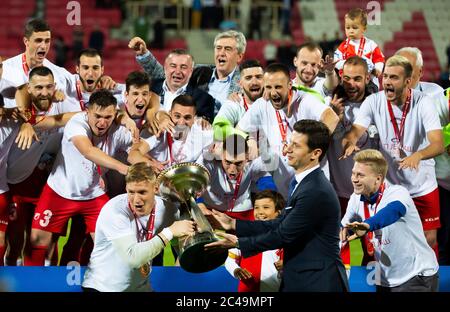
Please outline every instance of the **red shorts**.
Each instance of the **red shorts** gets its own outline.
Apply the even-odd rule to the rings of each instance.
[[[9,205],[10,203],[9,192],[5,192],[5,193],[0,194],[0,232],[5,232],[9,221]]]
[[[101,210],[104,205],[109,199],[106,194],[90,200],[72,200],[61,197],[46,184],[36,207],[32,225],[32,228],[46,231],[54,233],[64,234],[64,231],[69,218],[79,214],[83,216],[86,224],[86,232],[91,233],[95,232],[96,221]]]
[[[254,221],[254,209],[250,209],[250,210],[239,212],[234,212],[226,211],[225,214],[226,214],[232,218],[239,220],[245,220]]]
[[[439,189],[437,188],[429,193],[425,195],[419,197],[413,198],[415,204],[422,222],[423,228],[424,231],[437,229],[440,228],[440,214],[439,193]]]
[[[10,191],[12,198],[13,202],[18,203],[16,204],[27,203],[36,204],[38,201],[44,186],[45,186],[49,174],[46,170],[42,170],[36,167],[33,172],[28,178],[21,182],[17,184],[9,184]]]

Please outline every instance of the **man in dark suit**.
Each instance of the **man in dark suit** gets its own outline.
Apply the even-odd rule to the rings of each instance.
[[[289,165],[295,169],[296,174],[290,185],[289,197],[286,208],[280,217],[271,221],[247,221],[235,220],[217,211],[213,211],[213,216],[225,230],[236,230],[236,236],[231,234],[222,234],[224,239],[204,246],[207,250],[217,248],[239,248],[243,256],[247,257],[263,251],[284,248],[284,264],[280,291],[326,291],[337,292],[348,291],[348,283],[344,267],[339,255],[339,236],[340,208],[337,196],[332,186],[323,173],[319,165],[320,160],[324,157],[330,142],[330,136],[328,128],[321,122],[310,120],[302,120],[295,123],[290,143],[286,147]]]

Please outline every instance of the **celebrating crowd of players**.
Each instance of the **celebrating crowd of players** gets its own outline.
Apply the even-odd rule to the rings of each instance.
[[[246,40],[242,33],[233,30],[220,33],[214,39],[214,66],[194,64],[193,55],[182,49],[175,49],[167,55],[163,64],[159,63],[141,38],[132,38],[129,44],[143,70],[123,75],[125,84],[113,81],[104,67],[100,53],[93,49],[83,50],[77,58],[76,75],[46,60],[51,41],[51,31],[45,20],[33,19],[26,24],[24,34],[25,51],[2,62],[0,89],[2,100],[0,111],[0,265],[56,265],[58,261],[57,239],[65,234],[71,219],[71,236],[62,254],[60,265],[72,260],[87,265],[96,236],[96,223],[102,209],[109,199],[126,192],[126,177],[131,165],[145,162],[155,174],[176,163],[197,162],[209,170],[211,179],[206,191],[196,200],[204,215],[211,215],[213,209],[224,212],[234,219],[255,220],[253,193],[262,192],[276,204],[275,198],[288,198],[290,182],[295,174],[286,151],[295,123],[305,119],[320,121],[327,126],[332,136],[327,154],[319,164],[332,184],[341,204],[342,229],[341,256],[344,264],[349,265],[350,256],[346,224],[357,221],[359,200],[351,196],[356,190],[353,153],[366,149],[380,150],[387,163],[386,183],[404,187],[413,202],[412,209],[417,209],[426,242],[434,251],[435,261],[418,260],[415,275],[420,275],[426,269],[429,276],[437,272],[437,259],[441,265],[450,265],[450,213],[449,100],[438,85],[420,80],[424,64],[419,49],[407,46],[386,60],[376,43],[364,36],[367,20],[362,10],[351,10],[346,16],[346,39],[337,50],[334,58],[323,57],[321,48],[311,41],[301,44],[293,61],[297,71],[293,80],[287,66],[275,62],[263,69],[258,60],[244,60]],[[180,218],[176,205],[157,199],[156,228],[162,229]],[[361,241],[364,252],[363,265],[374,259],[373,240],[379,239],[381,248],[388,242],[366,234]],[[172,234],[165,230],[159,251],[170,238],[191,232],[191,223],[171,227]],[[242,280],[247,278],[240,267],[227,262],[232,274]],[[282,251],[271,257],[279,270]],[[93,265],[103,256],[94,246]],[[385,283],[395,285],[398,273]],[[267,190],[278,191],[277,195],[267,195]],[[374,215],[368,211],[362,221]],[[371,204],[377,213],[378,202]],[[395,221],[404,216],[400,211]],[[418,265],[426,262],[425,269]]]

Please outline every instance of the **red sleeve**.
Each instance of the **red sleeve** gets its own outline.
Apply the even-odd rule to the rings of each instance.
[[[381,62],[383,63],[385,62],[385,58],[380,48],[377,46],[373,52],[372,57],[372,61],[374,64],[377,63]]]

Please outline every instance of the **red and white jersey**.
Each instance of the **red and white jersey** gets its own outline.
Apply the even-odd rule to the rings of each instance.
[[[252,188],[261,177],[268,175],[265,164],[260,157],[246,164],[242,172],[241,177],[233,181],[229,181],[224,169],[220,160],[213,159],[209,160],[204,158],[209,154],[204,154],[196,161],[207,168],[210,174],[210,182],[206,190],[202,195],[205,204],[208,208],[212,208],[220,211],[243,212],[253,209],[250,194]]]
[[[429,108],[434,108],[433,99],[421,92],[412,89],[411,96],[411,104],[404,120],[404,126],[403,143],[399,144],[390,116],[386,97],[384,91],[379,92],[368,96],[362,104],[354,124],[367,128],[369,125],[374,124],[378,130],[380,141],[380,150],[384,155],[389,164],[387,176],[388,181],[394,184],[402,185],[407,188],[413,198],[428,194],[435,189],[437,185],[434,165],[436,164],[433,159],[424,160],[420,161],[418,170],[405,169],[400,171],[398,168],[398,152],[400,147],[408,157],[418,150],[423,149],[429,145],[427,137],[428,132],[441,129],[440,123],[436,110]],[[401,123],[403,112],[398,106],[392,105],[393,113],[399,129],[401,128]]]
[[[298,120],[309,119],[320,121],[324,111],[330,108],[319,100],[315,95],[302,91],[293,91],[291,103],[291,116],[287,118],[287,107],[277,111],[270,102],[262,98],[255,101],[239,122],[237,127],[242,130],[248,133],[259,131],[260,135],[259,146],[261,153],[271,155],[275,154],[281,156],[276,158],[281,160],[279,164],[279,169],[285,173],[282,175],[277,175],[274,179],[279,192],[286,198],[289,186],[289,182],[295,173],[294,169],[287,164],[287,156],[283,154],[284,141],[288,144],[293,130],[293,126]],[[322,163],[322,168],[327,177],[329,177],[328,164],[325,157]],[[261,137],[267,138],[262,140]]]
[[[330,171],[330,179],[336,192],[339,197],[349,198],[353,192],[353,186],[351,182],[351,174],[354,163],[352,156],[341,160],[338,159],[343,155],[343,151],[341,143],[344,136],[350,130],[362,103],[346,101],[344,104],[344,115],[343,120],[338,123],[332,137],[332,140],[327,153]],[[357,145],[360,149],[375,148],[374,139],[370,138],[367,130],[358,141]]]
[[[57,156],[47,183],[58,195],[67,199],[78,200],[89,200],[100,196],[104,194],[104,190],[100,187],[100,175],[105,173],[107,169],[98,167],[98,165],[84,157],[71,141],[74,136],[86,136],[91,140],[92,144],[100,149],[108,155],[113,155],[120,151],[124,151],[128,152],[132,144],[132,137],[129,131],[124,127],[120,126],[113,122],[107,134],[101,137],[94,136],[88,124],[87,113],[81,112],[72,117],[64,128],[64,134],[61,143],[61,148]]]
[[[385,58],[381,50],[376,43],[376,42],[366,37],[362,37],[361,39],[352,39],[354,40],[347,39],[342,42],[338,47],[334,53],[334,61],[338,61],[335,67],[339,70],[342,70],[344,64],[347,59],[352,56],[359,56],[369,61],[373,64],[368,63],[370,72],[373,66],[381,72],[383,69]]]
[[[415,89],[424,93],[428,95],[433,98],[434,102],[433,101],[434,107],[437,111],[440,121],[442,127],[446,126],[450,121],[450,102],[444,94],[444,91],[442,87],[434,83],[426,82],[419,82]],[[435,168],[437,180],[439,185],[447,190],[450,190],[450,156],[445,152],[440,155],[435,157],[434,159],[436,163]]]
[[[54,157],[58,153],[61,143],[63,128],[56,128],[51,130],[35,131],[39,138],[39,142],[34,140],[30,148],[25,150],[18,148],[17,144],[13,144],[10,150],[8,158],[7,181],[11,184],[17,184],[23,181],[29,177],[40,162],[45,162]],[[69,112],[73,112],[72,107],[74,106],[68,105],[64,102],[53,103],[47,112],[44,113],[45,116],[50,116],[57,115]]]
[[[234,248],[229,250],[229,255],[225,262],[225,267],[230,274],[234,277],[234,271],[238,268],[244,268],[251,272],[255,283],[259,283],[259,292],[278,292],[281,282],[278,271],[275,266],[274,263],[280,260],[278,250],[269,250],[263,252],[256,257],[251,257],[253,262],[246,265],[241,262],[242,258],[241,253],[239,249]]]
[[[378,213],[390,203],[395,201],[399,201],[406,207],[406,214],[394,223],[381,229],[374,231],[372,242],[375,248],[374,256],[378,263],[377,268],[375,283],[387,287],[395,287],[400,285],[417,275],[430,276],[435,274],[438,270],[439,266],[434,252],[429,246],[426,240],[422,227],[422,223],[415,205],[408,192],[405,188],[399,185],[390,185],[387,183],[380,201],[378,205],[368,205],[368,211],[371,216]],[[363,220],[365,220],[364,202],[360,200],[362,195],[352,194],[349,200],[346,212],[341,222],[343,226],[349,223],[357,216]]]
[[[29,80],[29,73],[31,70],[24,62],[24,53],[8,59],[3,62],[3,77],[16,88],[28,82]],[[56,89],[61,91],[67,95],[69,90],[72,76],[67,70],[52,63],[49,60],[45,59],[42,65],[48,68],[52,71],[56,85]],[[67,109],[72,112],[79,111],[79,105],[75,99],[76,98],[67,97],[63,102],[72,107]],[[8,92],[10,94],[4,99],[5,103],[5,107],[17,107],[14,98],[14,93]],[[0,91],[3,94],[4,89]]]
[[[142,130],[141,136],[149,145],[151,149],[148,154],[160,162],[169,161],[168,167],[172,164],[183,162],[194,162],[201,156],[202,152],[209,148],[213,143],[213,133],[212,129],[207,130],[203,130],[200,124],[196,122],[194,123],[188,132],[185,140],[177,140],[170,138],[167,132],[163,133],[158,139],[154,135],[150,135],[147,129]]]
[[[12,145],[17,135],[19,128],[19,124],[12,120],[2,119],[0,122],[0,193],[1,195],[9,190],[7,182],[7,161],[9,152]]]
[[[95,234],[95,239],[94,248],[85,275],[83,283],[83,287],[93,288],[103,292],[142,291],[149,291],[151,288],[148,277],[143,277],[138,268],[131,268],[129,264],[123,259],[113,244],[114,240],[131,235],[135,237],[138,230],[135,217],[128,206],[128,199],[127,194],[121,194],[108,201],[102,209],[98,217]],[[164,228],[169,226],[179,218],[179,213],[178,206],[172,202],[164,200],[160,196],[155,196],[155,214],[153,234],[161,232]],[[138,218],[141,224],[148,224],[149,219],[149,215]]]

